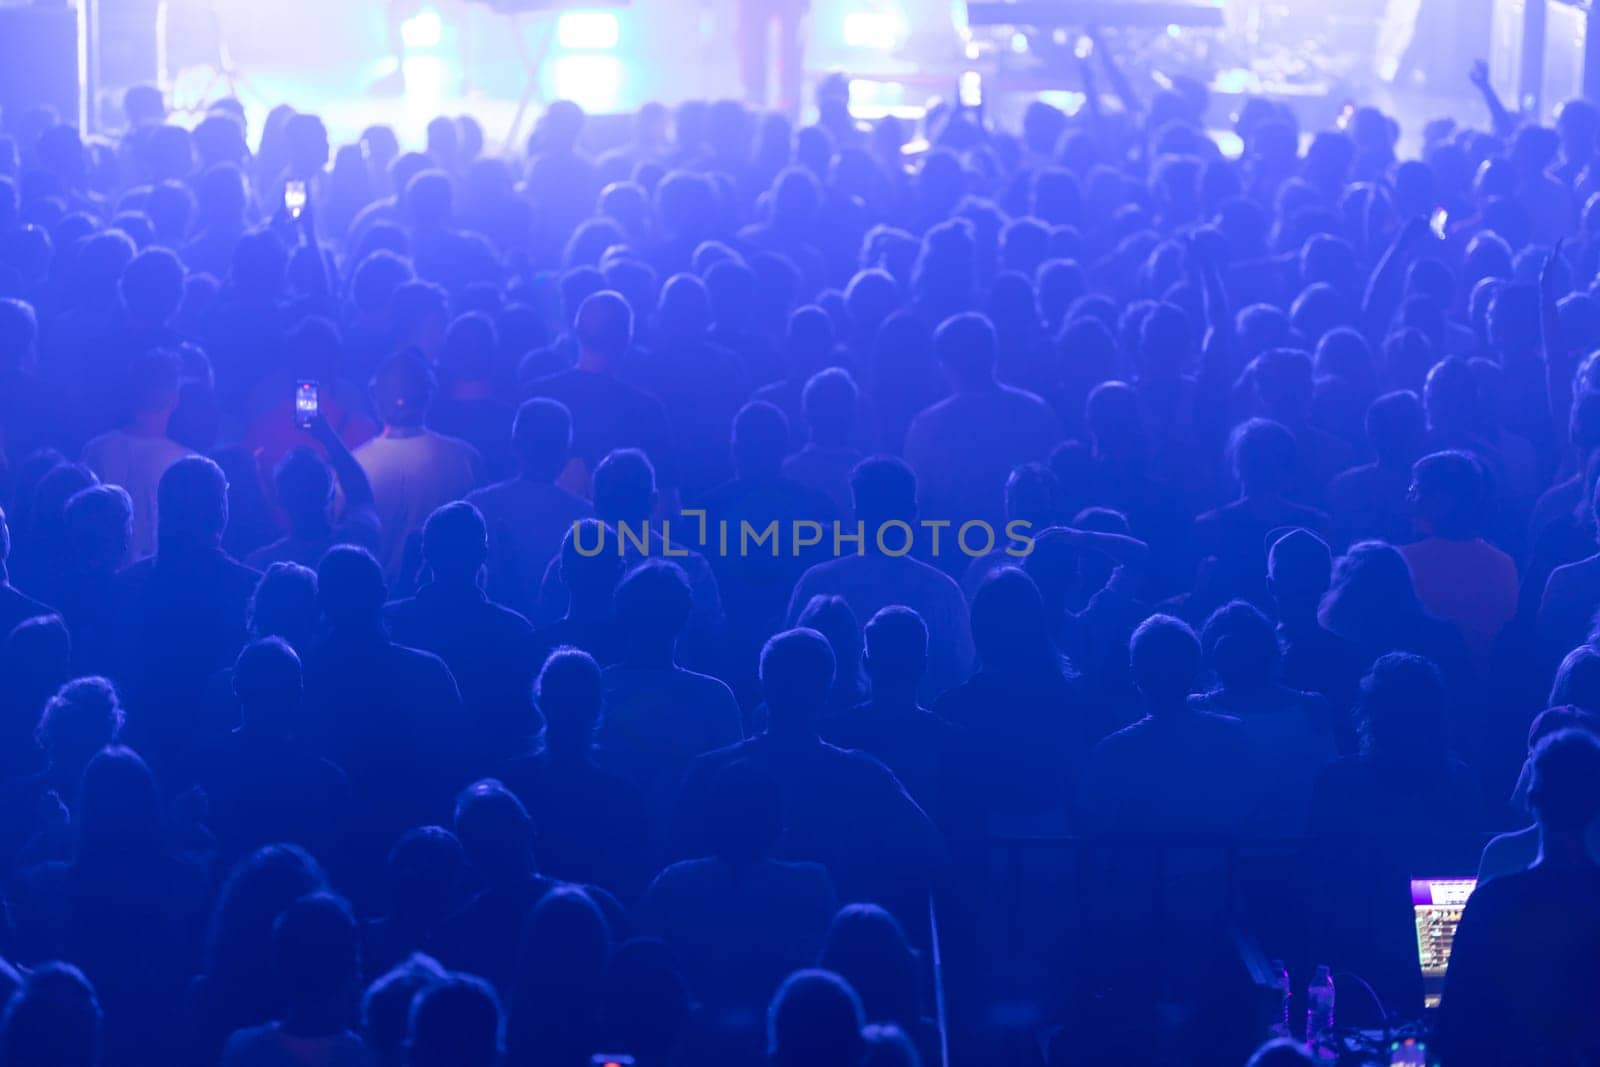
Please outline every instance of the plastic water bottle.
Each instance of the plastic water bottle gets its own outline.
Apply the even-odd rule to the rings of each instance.
[[[1290,974],[1285,963],[1280,960],[1271,960],[1269,966],[1276,981],[1280,999],[1279,1010],[1269,1028],[1269,1038],[1274,1039],[1291,1037],[1291,1007],[1292,987]]]
[[[1333,1036],[1335,1020],[1335,988],[1329,965],[1319,965],[1312,980],[1307,989],[1307,1018],[1305,1040],[1309,1049],[1320,1058],[1332,1058],[1336,1053]]]

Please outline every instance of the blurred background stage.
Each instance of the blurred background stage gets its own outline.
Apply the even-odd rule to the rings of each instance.
[[[1488,58],[1502,97],[1544,111],[1583,83],[1589,52],[1589,4],[1558,0],[1000,0],[811,0],[806,35],[807,86],[829,71],[849,76],[858,113],[918,115],[932,95],[950,95],[968,71],[982,78],[986,106],[1004,120],[1040,96],[1071,111],[1083,100],[1076,59],[1091,24],[1126,69],[1144,78],[1188,78],[1211,87],[1219,130],[1241,95],[1270,95],[1293,103],[1307,125],[1327,123],[1352,98],[1384,104],[1404,121],[1445,116],[1480,122],[1481,108],[1465,77],[1472,59]],[[232,94],[247,104],[253,127],[278,102],[321,114],[337,141],[351,140],[367,125],[386,122],[413,139],[435,114],[472,111],[496,142],[506,137],[528,88],[534,104],[565,96],[597,116],[629,112],[644,102],[739,96],[734,0],[247,0],[79,0],[0,4],[0,18],[74,24],[82,56],[85,119],[110,118],[126,85],[158,80],[181,112]],[[0,24],[0,80],[61,80],[57,51],[29,47],[11,24]],[[531,8],[515,15],[495,9],[502,4]]]

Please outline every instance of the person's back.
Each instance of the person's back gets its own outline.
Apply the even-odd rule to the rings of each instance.
[[[104,483],[122,486],[129,494],[134,508],[132,558],[141,559],[153,554],[157,548],[158,486],[167,469],[192,452],[169,437],[167,427],[179,401],[180,360],[174,353],[159,351],[146,354],[135,362],[132,372],[132,417],[128,426],[116,428],[86,443],[82,459]]]
[[[465,496],[477,485],[482,465],[478,452],[465,442],[427,430],[425,419],[436,390],[432,373],[417,352],[406,352],[393,357],[380,368],[373,385],[374,400],[385,425],[384,432],[355,451],[355,457],[368,476],[383,532],[382,560],[387,574],[397,574],[403,564],[407,541],[436,507]]]
[[[356,803],[352,818],[365,831],[398,830],[433,820],[461,765],[459,727],[460,696],[446,664],[431,654],[394,644],[383,631],[381,616],[386,591],[379,566],[368,552],[349,546],[337,546],[325,556],[318,570],[318,595],[329,630],[305,658],[307,720],[315,749],[348,772]],[[382,850],[388,842],[373,839],[372,848]],[[375,865],[381,850],[370,857]]]
[[[1267,795],[1262,830],[1292,835],[1304,830],[1314,776],[1336,756],[1332,711],[1321,697],[1287,688],[1277,682],[1279,649],[1272,623],[1254,607],[1241,601],[1224,606],[1211,616],[1201,635],[1208,662],[1219,681],[1218,687],[1193,699],[1193,704],[1206,711],[1238,719],[1257,752],[1267,757],[1262,764]]]
[[[572,422],[571,458],[558,483],[581,496],[589,496],[590,478],[602,459],[618,448],[640,448],[651,459],[663,487],[675,489],[678,483],[675,455],[665,410],[658,400],[617,378],[633,338],[633,316],[625,299],[614,291],[601,291],[590,296],[580,305],[572,327],[580,350],[578,366],[536,379],[528,388],[527,396],[556,400],[569,410]]]
[[[701,548],[710,556],[735,637],[747,635],[746,647],[773,631],[781,624],[788,596],[805,568],[828,557],[829,529],[837,514],[828,498],[788,478],[783,472],[784,456],[789,446],[789,424],[780,409],[766,402],[751,402],[740,409],[732,424],[733,479],[713,488],[701,501],[707,524]],[[770,530],[776,524],[778,540],[788,542],[778,554],[744,548],[748,537]],[[803,549],[796,543],[798,524],[819,523],[824,532],[818,544]]]
[[[907,432],[905,455],[923,487],[923,508],[930,518],[948,520],[958,525],[975,520],[989,522],[996,530],[1004,523],[1003,488],[1009,472],[1020,463],[1044,460],[1063,434],[1051,408],[1036,396],[994,380],[995,341],[993,330],[982,316],[964,315],[946,322],[935,336],[936,353],[956,391],[916,416]]]
[[[1585,730],[1562,730],[1542,740],[1533,754],[1529,801],[1538,821],[1541,843],[1539,858],[1532,868],[1481,884],[1469,898],[1456,932],[1434,1035],[1443,1064],[1582,1063],[1600,1054],[1600,1026],[1591,1007],[1600,993],[1600,870],[1587,848],[1587,831],[1600,809],[1600,741]]]
[[[689,584],[675,563],[650,560],[633,571],[618,587],[614,599],[617,621],[628,647],[622,661],[604,670],[605,708],[597,735],[601,762],[637,786],[666,824],[685,771],[696,756],[738,742],[743,735],[739,708],[729,687],[720,680],[680,668],[675,661],[676,644],[686,625],[691,608]]]
[[[431,653],[443,659],[460,688],[465,720],[454,727],[462,733],[467,758],[482,769],[524,748],[538,727],[528,697],[533,678],[534,630],[522,616],[487,599],[476,580],[488,555],[488,535],[484,519],[472,504],[458,501],[436,509],[423,525],[423,559],[433,578],[411,597],[388,604],[384,619],[393,642]]]
[[[785,813],[777,782],[750,762],[736,761],[719,771],[711,787],[715,824],[710,839],[712,855],[672,864],[656,876],[635,910],[635,920],[646,933],[661,937],[678,956],[693,990],[714,1005],[738,1004],[758,1008],[785,973],[814,959],[837,905],[833,885],[825,869],[814,863],[773,860],[769,854],[782,832]]]
[[[1484,656],[1517,611],[1518,581],[1515,561],[1478,535],[1487,490],[1479,460],[1464,452],[1443,452],[1425,457],[1414,466],[1412,492],[1423,539],[1400,548],[1410,567],[1419,599],[1427,610],[1459,627],[1474,655]]]
[[[353,1030],[360,969],[359,931],[346,902],[328,893],[316,893],[297,900],[275,922],[273,942],[278,972],[287,987],[288,1010],[283,1018],[262,1025],[238,1030],[228,1040],[221,1059],[222,1067],[298,1067],[307,1063],[325,1067],[369,1067],[371,1056],[363,1040]]]
[[[205,688],[211,676],[231,664],[246,638],[246,609],[260,576],[227,556],[220,546],[228,515],[224,473],[209,458],[188,457],[171,466],[160,482],[161,519],[158,554],[119,573],[113,591],[113,606],[119,621],[111,661],[130,708],[136,712],[135,740],[149,750],[152,759],[176,761],[172,770],[178,777],[194,770],[188,763],[205,734],[216,732],[217,724],[203,721]]]
[[[1238,833],[1247,830],[1258,813],[1262,790],[1262,767],[1242,725],[1235,719],[1189,707],[1188,695],[1200,664],[1200,644],[1189,627],[1167,616],[1153,616],[1135,632],[1130,652],[1135,682],[1152,710],[1146,717],[1100,741],[1090,754],[1079,791],[1079,814],[1085,829],[1117,833]]]
[[[928,630],[918,615],[911,609],[897,605],[882,609],[864,626],[864,667],[870,683],[870,697],[866,702],[826,719],[820,727],[824,739],[837,747],[865,751],[887,765],[921,807],[938,820],[949,765],[960,744],[960,732],[918,702],[917,692],[928,665]]]
[[[761,672],[770,725],[762,736],[698,757],[686,775],[677,809],[676,851],[680,854],[703,854],[715,818],[712,786],[720,769],[745,759],[772,777],[779,787],[787,830],[782,855],[786,858],[817,861],[826,866],[844,894],[882,900],[902,899],[925,890],[942,859],[942,845],[931,823],[887,768],[865,753],[843,751],[821,741],[814,729],[832,686],[833,656],[824,638],[810,630],[790,630],[771,639],[763,651]]]
[[[604,696],[600,669],[592,657],[578,650],[562,649],[553,654],[543,666],[536,683],[536,697],[545,725],[542,750],[508,761],[501,770],[502,781],[522,800],[539,832],[540,869],[553,877],[572,882],[596,885],[628,900],[640,892],[659,850],[659,835],[641,791],[628,779],[596,764],[593,756],[595,729]]]
[[[963,730],[955,758],[963,788],[971,792],[963,801],[987,814],[991,833],[1005,825],[1045,832],[1062,829],[1070,789],[1093,739],[1070,665],[1054,646],[1050,622],[1037,586],[1021,569],[1004,568],[984,582],[974,600],[971,615],[980,668],[971,679],[943,694],[933,705],[934,714]]]
[[[898,550],[911,538],[900,526],[908,527],[917,520],[917,480],[910,468],[899,460],[879,457],[863,461],[851,477],[856,519],[864,525],[864,544],[859,552],[815,565],[802,575],[790,599],[786,619],[792,626],[814,595],[838,595],[846,601],[857,618],[870,618],[885,607],[899,603],[916,611],[928,627],[930,639],[930,669],[920,692],[926,700],[967,679],[974,656],[967,604],[956,582],[938,569]],[[948,535],[940,551],[952,552]]]
[[[481,512],[489,530],[489,555],[487,563],[487,592],[497,601],[526,615],[535,605],[547,566],[559,554],[563,539],[576,522],[593,514],[589,503],[556,483],[572,446],[572,416],[558,401],[540,398],[525,401],[512,424],[511,447],[520,467],[519,475],[472,492],[466,499]]]
[[[209,759],[203,777],[209,802],[209,827],[215,835],[224,861],[277,841],[297,841],[325,863],[331,863],[346,823],[350,786],[343,770],[310,750],[302,721],[302,669],[298,655],[280,638],[267,638],[247,646],[232,669],[232,687],[239,706],[242,723],[223,739]]]

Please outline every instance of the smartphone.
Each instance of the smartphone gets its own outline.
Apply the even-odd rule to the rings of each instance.
[[[591,1067],[635,1067],[635,1059],[631,1055],[621,1054],[596,1054],[590,1058]]]
[[[284,198],[284,206],[290,218],[298,220],[303,213],[307,202],[307,183],[302,180],[288,180],[285,185]]]
[[[1435,236],[1441,240],[1446,240],[1448,236],[1449,215],[1446,209],[1440,206],[1432,215],[1430,219],[1430,227]]]
[[[961,75],[959,85],[959,101],[963,108],[976,109],[983,107],[983,99],[982,78],[979,72],[968,70]]]
[[[303,380],[297,383],[295,393],[295,424],[302,428],[309,428],[319,413],[318,385],[317,381]]]

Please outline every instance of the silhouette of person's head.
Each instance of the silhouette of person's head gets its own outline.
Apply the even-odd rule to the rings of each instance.
[[[240,298],[251,303],[258,304],[275,300],[284,288],[289,257],[288,252],[276,234],[269,230],[247,233],[241,238],[235,247],[231,261],[229,281]]]
[[[1050,619],[1038,587],[1026,572],[1016,567],[1004,567],[985,579],[974,596],[971,609],[971,622],[975,647],[984,671],[998,671],[1014,677],[1059,668],[1060,658],[1053,645]]]
[[[546,659],[535,684],[535,699],[545,722],[545,745],[552,755],[588,760],[594,741],[594,733],[602,710],[603,688],[599,666],[590,654],[574,648],[559,648]]]
[[[1437,741],[1450,735],[1447,691],[1437,667],[1427,659],[1409,653],[1393,652],[1380,656],[1361,683],[1356,720],[1363,755],[1384,771],[1406,774],[1408,766],[1423,776],[1438,769],[1430,763],[1429,754],[1444,751]]]
[[[372,399],[381,419],[390,430],[417,431],[425,425],[428,412],[437,392],[437,385],[433,372],[421,355],[412,349],[390,356],[379,368],[372,381],[370,390]]]
[[[162,811],[154,777],[143,759],[131,749],[114,743],[95,754],[85,766],[73,812],[76,835],[76,863],[87,869],[116,868],[128,863],[138,865],[153,862],[162,850]]]
[[[14,369],[23,367],[31,360],[38,331],[38,324],[33,307],[24,301],[15,299],[0,300],[0,368]]]
[[[786,733],[804,733],[814,729],[817,720],[827,703],[834,680],[836,665],[834,653],[823,635],[812,629],[792,629],[778,634],[767,641],[760,656],[760,676],[762,692],[768,706],[770,729]]]
[[[964,313],[948,319],[939,326],[934,335],[935,356],[956,392],[979,389],[992,385],[998,345],[994,329],[987,317],[976,313]]]
[[[51,962],[34,968],[8,1000],[0,1019],[0,1055],[6,1063],[33,1064],[43,1067],[94,1067],[99,1063],[103,1014],[94,990],[81,971],[69,963]]]
[[[910,466],[896,457],[876,456],[864,460],[855,467],[851,474],[850,484],[855,518],[867,526],[869,544],[875,542],[877,529],[888,522],[915,523],[917,515],[917,479]]]
[[[158,519],[158,557],[164,559],[170,555],[177,559],[188,553],[218,550],[228,522],[228,484],[222,469],[208,457],[190,456],[181,459],[168,468],[159,481],[157,495]]]
[[[1138,458],[1143,451],[1145,439],[1138,391],[1126,383],[1118,381],[1106,381],[1092,388],[1086,400],[1085,412],[1096,456],[1108,460],[1124,462]]]
[[[1547,852],[1553,835],[1583,835],[1600,814],[1600,739],[1587,730],[1567,728],[1555,731],[1539,741],[1532,752],[1527,801],[1546,839]]]
[[[928,665],[928,629],[921,616],[915,610],[899,605],[892,605],[879,610],[868,622],[863,631],[864,656],[863,661],[874,701],[913,700]]]
[[[488,556],[488,530],[482,515],[474,505],[465,501],[455,501],[435,509],[425,522],[422,533],[422,549],[424,561],[436,581],[454,584],[474,584]]]
[[[798,627],[812,629],[823,635],[833,651],[835,663],[835,699],[847,706],[855,703],[861,694],[862,685],[861,668],[863,641],[859,624],[847,601],[841,596],[817,594],[808,601],[796,621]]]
[[[154,327],[166,325],[175,317],[183,300],[185,269],[176,254],[164,248],[150,248],[138,254],[123,271],[119,287],[125,308],[133,324],[142,327]]]
[[[338,1032],[355,1023],[361,964],[361,931],[347,902],[326,890],[304,895],[289,905],[277,919],[273,929],[273,954],[280,980],[284,983],[288,1019],[293,1029],[305,1036],[323,1036]]]
[[[613,450],[596,466],[592,480],[593,498],[596,514],[608,523],[628,523],[636,526],[647,521],[656,508],[657,496],[654,467],[644,452],[633,447]]]
[[[422,992],[449,979],[450,975],[434,958],[421,953],[414,953],[373,981],[363,995],[360,1008],[361,1030],[373,1055],[376,1067],[408,1067],[407,1042],[411,1006]]]
[[[1062,495],[1060,481],[1048,464],[1029,461],[1014,468],[1008,476],[1005,487],[1005,509],[1008,520],[1020,520],[1028,523],[1031,530],[1042,530],[1056,523],[1062,512]]]
[[[334,499],[335,481],[331,468],[313,449],[298,447],[287,452],[279,462],[274,472],[274,480],[278,501],[288,517],[291,531],[300,536],[315,537],[329,527],[329,510]]]
[[[360,317],[372,319],[389,317],[394,296],[400,287],[414,279],[410,264],[405,258],[389,250],[377,250],[362,259],[352,275],[350,285],[350,300]]]
[[[488,983],[472,975],[454,974],[443,981],[431,984],[417,993],[410,1009],[406,1045],[409,1067],[494,1067],[501,1062],[504,1040],[504,1028],[499,998]]]
[[[816,373],[826,368],[832,360],[836,337],[833,321],[824,308],[814,305],[808,305],[796,309],[788,316],[783,343],[784,361],[787,376],[792,382],[803,383]]]
[[[1268,552],[1268,585],[1282,617],[1300,618],[1314,615],[1331,582],[1332,566],[1331,550],[1325,541],[1312,532],[1296,527],[1273,540]]]
[[[282,1013],[285,999],[274,978],[271,931],[278,916],[297,899],[326,888],[327,877],[315,860],[297,845],[275,844],[261,847],[239,860],[225,877],[210,919],[204,956],[207,1004],[223,1025],[245,1025],[270,1019]]]
[[[512,427],[512,448],[524,477],[532,481],[553,482],[567,462],[572,440],[572,422],[570,413],[564,404],[550,398],[535,398],[526,401],[518,408]]]
[[[1264,1043],[1250,1058],[1246,1067],[1311,1067],[1315,1062],[1302,1043],[1286,1038],[1280,1038]]]
[[[687,625],[692,608],[691,588],[684,571],[678,564],[668,560],[647,560],[628,573],[614,591],[614,609],[617,622],[634,653],[648,659],[670,660],[677,642]]]
[[[469,311],[456,317],[449,325],[439,359],[441,372],[447,380],[458,386],[468,383],[490,383],[494,377],[496,356],[499,346],[498,333],[494,318],[485,311]]]
[[[712,322],[712,306],[706,285],[697,275],[681,273],[668,279],[662,287],[656,311],[656,335],[663,340],[685,341],[700,338],[710,329]]]
[[[854,437],[859,391],[850,373],[843,368],[831,367],[818,372],[807,381],[802,393],[802,411],[811,442],[819,447],[832,448],[847,448]]]
[[[303,692],[301,659],[286,642],[276,636],[253,641],[242,650],[233,667],[231,682],[245,728],[273,735],[290,735],[296,731]]]
[[[113,683],[104,677],[90,676],[67,681],[46,703],[38,721],[36,740],[52,766],[69,771],[74,778],[97,752],[114,743],[124,723],[125,715]]]
[[[603,371],[616,367],[632,343],[634,326],[632,309],[621,294],[611,290],[603,290],[592,294],[583,300],[574,319],[573,334],[580,350],[580,358],[586,366]]]
[[[444,918],[455,904],[465,869],[465,857],[461,844],[454,834],[439,825],[412,828],[402,834],[388,853],[385,868],[385,883],[390,915],[409,921],[430,924]]]
[[[1600,651],[1591,644],[1585,644],[1569,652],[1558,667],[1547,704],[1552,707],[1569,706],[1600,715]]]
[[[502,885],[519,881],[534,870],[534,828],[532,820],[521,801],[497,779],[482,779],[466,787],[455,800],[453,827],[469,866],[489,885]]]
[[[1271,621],[1257,608],[1245,601],[1236,600],[1217,609],[1207,620],[1201,632],[1202,647],[1206,661],[1225,690],[1256,690],[1273,680],[1280,654],[1276,635]]]
[[[152,431],[163,434],[167,433],[167,421],[179,405],[182,381],[182,357],[172,349],[151,349],[140,354],[131,361],[127,373],[128,395],[126,399],[127,413],[140,424],[148,424]]]
[[[1233,472],[1245,498],[1268,497],[1282,494],[1288,490],[1295,476],[1297,461],[1296,441],[1293,434],[1281,424],[1270,420],[1257,418],[1248,420],[1235,429],[1230,439],[1229,448]]]
[[[912,1026],[921,1020],[920,965],[900,923],[891,913],[877,904],[859,903],[845,906],[834,917],[826,935],[818,965],[841,976],[860,995],[866,1019]]]
[[[406,215],[412,226],[420,233],[436,232],[447,228],[452,224],[454,215],[454,185],[448,173],[438,170],[427,170],[413,176],[405,186],[402,199]]]
[[[1417,461],[1413,467],[1410,493],[1418,526],[1424,534],[1454,540],[1466,540],[1477,536],[1481,525],[1485,501],[1484,475],[1478,461],[1469,453],[1458,451],[1432,453]]]
[[[789,424],[784,412],[774,404],[758,400],[745,404],[735,416],[732,428],[732,456],[736,473],[741,479],[772,480],[781,476],[784,457],[789,450]]]
[[[79,491],[68,499],[63,515],[64,534],[72,565],[82,572],[107,574],[115,572],[126,562],[131,547],[133,512],[131,499],[125,490],[116,485],[94,485]]]
[[[1428,371],[1423,394],[1424,405],[1429,429],[1440,434],[1459,437],[1474,433],[1478,423],[1482,406],[1478,381],[1467,360],[1452,356],[1441,360]]]
[[[809,969],[795,972],[785,979],[773,998],[767,1016],[767,1058],[774,1067],[836,1067],[859,1064],[866,1050],[862,1036],[864,1014],[860,999],[846,981],[832,971]]]
[[[249,631],[254,638],[281,637],[297,650],[307,649],[320,618],[316,572],[299,564],[280,562],[270,565],[259,580],[248,607],[247,618]]]
[[[1365,418],[1366,437],[1379,463],[1389,470],[1409,470],[1425,449],[1427,426],[1422,403],[1415,392],[1403,390],[1381,395],[1369,405]]]
[[[619,535],[610,525],[595,519],[583,519],[564,535],[560,556],[559,572],[562,583],[568,590],[572,612],[610,617],[613,594],[625,568],[617,539]]]
[[[1147,619],[1136,628],[1130,641],[1129,652],[1133,681],[1152,712],[1164,714],[1183,711],[1200,669],[1202,653],[1200,642],[1189,624],[1172,616],[1157,614]]]
[[[1423,613],[1408,563],[1397,549],[1383,542],[1368,541],[1355,544],[1335,564],[1332,583],[1319,611],[1323,624],[1336,633],[1359,642],[1373,631],[1387,633],[1395,622],[1413,619]]]
[[[382,624],[382,610],[387,598],[387,590],[381,567],[369,551],[354,545],[337,545],[327,551],[319,563],[317,571],[317,599],[322,612],[334,632],[377,630]]]

